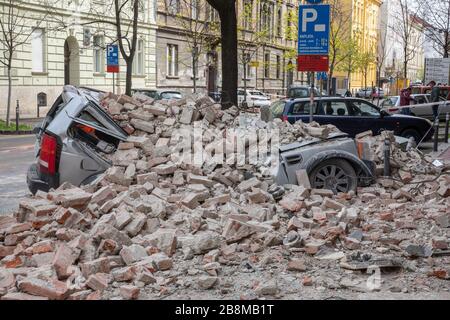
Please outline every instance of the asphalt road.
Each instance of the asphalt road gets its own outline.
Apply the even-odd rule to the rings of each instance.
[[[25,136],[0,136],[0,215],[12,212],[18,208],[18,203],[21,198],[29,194],[26,182],[26,174],[29,166],[34,160],[34,149],[35,135],[27,135]]]

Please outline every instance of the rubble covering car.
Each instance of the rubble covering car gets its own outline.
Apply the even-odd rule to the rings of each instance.
[[[448,240],[450,193],[450,180],[446,169],[432,165],[432,159],[414,150],[405,153],[392,141],[393,178],[379,177],[372,186],[336,195],[334,191],[286,184],[282,197],[276,200],[269,191],[279,185],[257,165],[231,163],[220,166],[205,162],[198,166],[173,162],[169,138],[174,127],[196,124],[221,129],[232,127],[239,115],[239,110],[234,107],[224,110],[209,99],[187,100],[181,108],[175,102],[147,103],[129,97],[105,94],[99,103],[108,110],[116,108],[120,100],[122,107],[112,118],[130,135],[126,142],[120,142],[116,153],[104,156],[113,162],[112,167],[90,184],[80,188],[65,182],[56,189],[22,199],[18,210],[11,216],[0,216],[0,300],[184,299],[188,298],[243,299],[326,299],[331,295],[346,298],[359,298],[362,292],[371,298],[391,297],[400,292],[411,298],[422,292],[440,297],[448,295]],[[277,120],[267,125],[279,128],[282,145],[315,138],[311,134],[330,137],[332,127],[297,123],[293,125]],[[361,148],[376,163],[376,173],[380,164],[384,139],[393,139],[392,133],[386,132],[379,136],[366,135],[356,139],[368,148]],[[374,286],[367,286],[373,269],[392,273]],[[217,134],[198,141],[205,149],[222,137]],[[255,119],[255,125],[264,125]]]
[[[128,136],[126,132],[116,124],[98,103],[101,92],[90,89],[65,86],[63,92],[56,100],[40,127],[36,128],[36,136],[35,151],[36,163],[29,168],[27,175],[27,183],[30,190],[34,195],[38,190],[46,191],[58,187],[64,182],[68,182],[78,186],[88,184],[110,167],[112,163],[101,154],[111,154],[115,152],[120,142],[126,140]]]
[[[114,156],[121,142],[127,141],[128,135],[116,122],[120,123],[119,112],[126,111],[133,118],[131,122],[137,129],[146,130],[150,134],[154,131],[150,115],[133,111],[137,106],[126,100],[108,103],[105,111],[100,98],[104,93],[84,88],[66,86],[48,114],[37,135],[36,150],[37,163],[30,167],[27,178],[30,191],[34,194],[39,190],[46,191],[68,182],[76,186],[86,185],[93,181],[113,164]],[[323,131],[318,127],[304,128],[298,123],[297,130],[310,139],[302,139],[294,144],[279,147],[282,161],[276,174],[279,184],[296,183],[296,171],[305,168],[315,188],[332,188],[336,193],[355,190],[358,185],[355,181],[362,174],[367,178],[371,176],[369,166],[359,159],[354,140],[342,138],[346,134],[336,133],[327,142],[329,127]],[[154,100],[141,96],[142,101],[153,104]],[[313,137],[318,129],[321,138]],[[149,110],[158,114],[158,110]],[[286,125],[280,122],[281,127]]]

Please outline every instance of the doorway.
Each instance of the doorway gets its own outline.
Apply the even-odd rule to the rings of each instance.
[[[80,86],[80,66],[79,47],[78,42],[76,38],[71,36],[65,40],[64,49],[64,84],[69,85]]]

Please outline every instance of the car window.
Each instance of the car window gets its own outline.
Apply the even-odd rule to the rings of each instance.
[[[323,110],[324,114],[330,116],[348,116],[349,114],[348,108],[346,102],[344,101],[324,101],[322,102]]]
[[[305,102],[300,102],[294,103],[291,107],[289,114],[296,115],[309,115],[310,113],[310,102],[308,101],[303,101]],[[317,106],[317,102],[315,102],[313,106],[313,114],[316,114]]]
[[[244,90],[238,90],[238,95],[243,96],[244,94]]]
[[[270,108],[272,114],[274,118],[278,118],[282,117],[284,110],[286,102],[284,101],[277,101],[272,104]]]
[[[426,104],[427,102],[426,96],[418,96],[414,98],[416,104]]]
[[[144,90],[146,91],[141,91],[137,90],[136,92],[143,94],[151,98],[156,98],[157,94],[157,92],[155,91],[150,91]]]
[[[250,91],[251,95],[260,96],[264,96],[264,94],[258,91],[251,91],[251,93]]]
[[[182,97],[181,93],[177,92],[162,92],[161,94],[161,98],[164,99],[168,100],[173,99],[182,99]]]
[[[289,90],[289,97],[292,98],[305,98],[309,97],[309,89],[305,88],[293,88]]]
[[[355,116],[372,117],[379,117],[380,113],[378,109],[370,104],[366,102],[362,101],[352,101],[353,113]]]

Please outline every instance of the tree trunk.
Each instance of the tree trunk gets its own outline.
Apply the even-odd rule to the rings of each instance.
[[[330,70],[327,81],[327,92],[330,97],[331,94],[331,90],[332,80],[334,73],[334,68],[330,68]]]
[[[196,93],[197,91],[197,67],[196,69],[197,63],[197,56],[195,52],[193,54],[193,59],[192,63],[193,67],[193,93]]]
[[[9,127],[10,123],[10,114],[11,106],[12,88],[12,82],[11,67],[11,63],[7,68],[8,86],[7,108],[6,121],[6,127]]]
[[[127,96],[131,96],[132,94],[132,72],[133,60],[126,62],[126,88],[125,93]]]
[[[238,58],[237,54],[238,49],[237,46],[238,42],[237,35],[237,23],[235,1],[228,1],[223,7],[224,9],[219,11],[221,22],[221,35],[222,57],[222,88],[224,92],[228,93],[231,102],[236,106],[238,101],[237,97],[238,77]]]
[[[246,107],[247,103],[247,69],[247,63],[244,59],[243,68],[244,66],[244,98],[243,103]],[[245,60],[245,57],[244,58]]]

